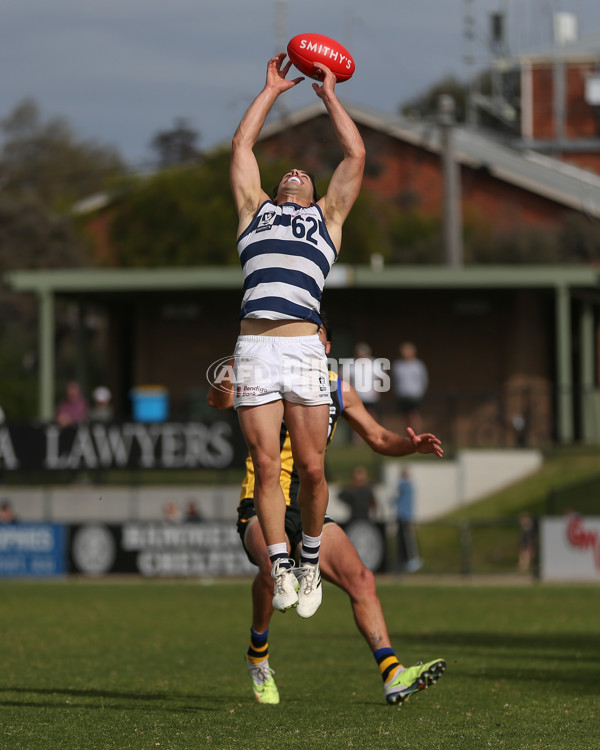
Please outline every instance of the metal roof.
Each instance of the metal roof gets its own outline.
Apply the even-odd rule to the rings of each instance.
[[[194,267],[138,269],[111,268],[107,269],[91,268],[37,270],[20,270],[4,273],[4,281],[15,290],[26,292],[42,292],[49,291],[61,294],[160,291],[211,288],[242,288],[242,276],[241,267]]]
[[[600,218],[600,175],[531,150],[512,147],[479,131],[457,125],[454,129],[454,156],[459,163],[474,169],[484,169],[495,178],[548,199],[594,218]],[[356,123],[439,155],[442,149],[440,127],[434,120],[420,120],[400,117],[350,104],[344,103],[346,109]],[[264,140],[283,131],[326,114],[326,110],[321,102],[315,103],[267,123],[261,133],[260,140]],[[78,212],[94,211],[110,202],[111,197],[107,194],[93,197],[75,206]],[[600,55],[600,34],[597,38],[599,59]]]
[[[570,42],[561,44],[557,43],[529,53],[520,54],[517,58],[520,62],[538,63],[549,62],[553,62],[558,60],[572,62],[600,62],[600,34],[594,34]]]
[[[594,173],[538,153],[510,147],[489,136],[468,128],[456,126],[454,130],[454,156],[459,163],[474,169],[485,169],[495,178],[596,218],[600,218],[600,176]],[[442,148],[440,127],[435,121],[415,120],[386,114],[344,103],[345,108],[352,118],[357,123],[434,153],[439,154]],[[293,126],[310,120],[326,113],[323,105],[318,102],[266,125],[263,129],[260,140],[265,139]]]
[[[336,263],[327,279],[326,288],[421,288],[436,289],[545,288],[565,287],[600,290],[600,268],[575,265],[555,265],[467,266],[462,268],[434,265],[412,266],[396,265],[374,270],[371,266]],[[16,291],[65,295],[149,292],[194,289],[242,289],[242,275],[239,267],[183,267],[177,268],[134,269],[79,269],[12,271],[4,274],[4,281]]]

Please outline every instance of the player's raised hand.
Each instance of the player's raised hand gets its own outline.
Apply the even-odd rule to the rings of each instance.
[[[312,84],[315,93],[322,99],[329,94],[333,94],[337,80],[336,75],[327,66],[320,62],[315,61],[312,66],[320,72],[323,77],[322,84],[316,83]]]
[[[284,65],[282,64],[287,54],[281,53],[270,59],[268,63],[266,85],[276,89],[280,93],[293,87],[305,79],[301,77],[288,80],[286,77],[292,64],[290,60]]]
[[[426,454],[433,454],[441,458],[443,455],[443,449],[441,444],[441,440],[431,433],[427,433],[416,435],[412,428],[408,427],[407,430],[409,436],[417,453]]]

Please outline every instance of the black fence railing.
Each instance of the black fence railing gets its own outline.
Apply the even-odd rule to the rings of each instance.
[[[473,575],[517,575],[525,578],[537,576],[537,535],[535,535],[533,552],[526,559],[522,554],[522,545],[523,531],[518,518],[487,519],[422,523],[414,527],[420,564],[418,572],[423,574],[468,576]],[[390,569],[401,572],[402,566],[396,565],[394,558],[394,541],[390,546],[391,560],[389,564]]]
[[[424,400],[421,411],[423,429],[441,435],[448,446],[464,448],[548,448],[559,442],[563,443],[558,425],[558,394],[553,387],[543,384],[507,388],[500,390],[474,390],[430,391]],[[575,443],[582,441],[600,443],[600,397],[596,388],[585,389],[573,388],[566,393],[570,406],[568,419]],[[388,396],[382,400],[377,411],[387,426],[402,428],[403,422],[402,416],[396,409],[394,401]]]
[[[553,389],[542,386],[529,387],[505,389],[501,391],[486,390],[472,391],[453,391],[442,393],[432,393],[424,403],[423,416],[428,423],[442,425],[452,445],[481,448],[492,447],[544,447],[553,443],[556,435],[555,418],[555,396]]]
[[[546,515],[553,516],[564,515],[574,512],[582,516],[600,516],[600,474],[572,483],[564,487],[552,489],[549,493],[546,504]]]

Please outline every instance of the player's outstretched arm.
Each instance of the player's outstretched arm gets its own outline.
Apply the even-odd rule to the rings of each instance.
[[[252,217],[262,202],[269,197],[262,191],[259,168],[253,150],[269,112],[280,94],[301,82],[303,77],[287,80],[286,76],[291,66],[291,62],[282,65],[286,53],[281,53],[268,61],[265,86],[252,103],[244,115],[233,137],[230,170],[230,180],[232,192],[242,226],[246,217]]]
[[[415,434],[411,428],[407,428],[408,437],[399,434],[389,430],[378,423],[367,410],[360,399],[356,391],[350,384],[343,382],[342,389],[344,408],[342,415],[348,422],[354,431],[378,454],[399,457],[415,453],[430,454],[442,457],[443,451],[441,440],[431,433]]]
[[[322,85],[314,83],[313,88],[325,105],[344,156],[342,161],[335,170],[330,180],[326,195],[319,201],[330,230],[332,224],[342,226],[359,194],[362,183],[366,154],[364,143],[357,127],[338,99],[335,90],[336,76],[324,65],[315,62],[315,66],[321,71],[324,77]]]

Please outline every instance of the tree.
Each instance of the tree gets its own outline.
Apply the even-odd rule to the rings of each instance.
[[[180,167],[164,170],[152,176],[133,179],[122,191],[123,198],[115,203],[110,224],[110,238],[115,264],[120,267],[145,267],[211,265],[234,264],[238,262],[235,244],[236,216],[229,185],[229,152],[217,151],[205,157],[204,162],[196,167]]]
[[[28,200],[33,198],[48,209],[65,212],[78,200],[106,188],[110,181],[125,172],[125,165],[114,148],[77,138],[65,120],[59,117],[44,120],[37,104],[32,99],[25,99],[0,123],[0,131],[3,136],[3,145],[0,154],[0,183],[3,195],[15,200]]]
[[[80,266],[84,261],[85,255],[68,217],[53,215],[38,201],[33,198],[12,201],[4,196],[0,204],[0,279],[8,271],[18,269],[41,269]],[[15,292],[4,286],[0,286],[0,401],[7,418],[11,420],[30,417],[35,413],[37,385],[35,375],[38,326],[38,311],[36,298]],[[57,307],[56,314],[59,325],[66,320],[63,309]]]
[[[400,105],[399,112],[406,116],[433,117],[437,116],[439,97],[444,94],[452,96],[455,103],[455,117],[458,122],[463,122],[466,118],[468,89],[468,85],[460,81],[453,76],[447,76],[431,86],[422,93]]]
[[[197,162],[202,154],[196,147],[196,143],[200,138],[199,134],[191,128],[185,118],[176,118],[172,129],[158,132],[153,138],[150,145],[152,150],[157,154],[158,168],[167,168]]]
[[[399,113],[405,116],[417,116],[423,118],[435,119],[438,115],[439,99],[441,95],[450,95],[455,103],[455,116],[458,123],[467,121],[467,113],[471,105],[475,107],[478,126],[485,129],[502,133],[515,133],[518,123],[517,113],[520,94],[520,78],[516,69],[510,69],[499,77],[488,70],[481,72],[470,81],[462,82],[452,75],[446,77],[435,83],[422,93],[400,105],[398,109]]]
[[[193,168],[183,167],[164,170],[150,177],[134,178],[122,192],[123,197],[113,206],[110,227],[110,240],[114,265],[121,267],[148,267],[214,265],[239,265],[235,237],[238,221],[229,183],[229,153],[226,149],[204,155],[202,163]],[[376,252],[387,256],[384,233],[378,219],[380,211],[374,198],[362,194],[353,208],[345,228],[343,246],[343,263],[368,263],[372,254]],[[289,167],[289,160],[269,160],[261,160],[261,174],[265,191],[269,194]]]
[[[126,172],[123,164],[115,149],[77,138],[63,118],[43,119],[36,103],[32,100],[23,100],[0,124],[0,131],[3,137],[0,153],[0,278],[9,270],[22,269],[75,267],[87,264],[86,247],[76,232],[70,212],[74,202],[104,189],[113,178]],[[37,324],[37,307],[35,299],[0,286],[0,403],[9,419],[31,417],[35,409],[35,380]],[[56,311],[58,327],[70,328],[69,311],[59,307]],[[57,370],[63,361],[73,357],[68,353],[63,356],[59,348],[57,352]]]

